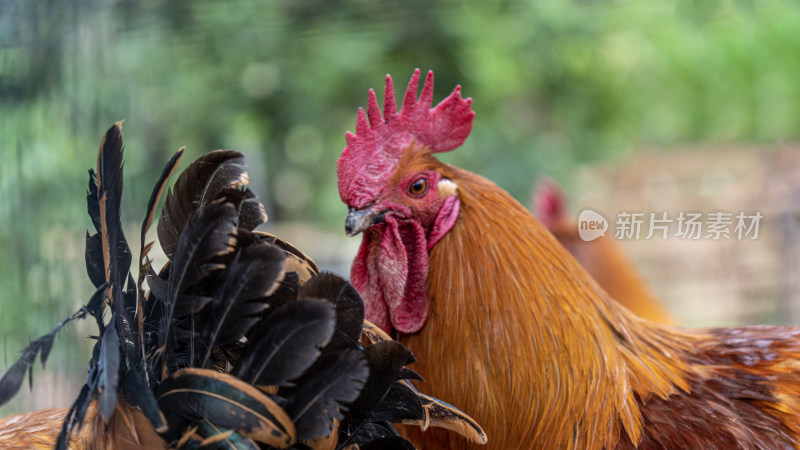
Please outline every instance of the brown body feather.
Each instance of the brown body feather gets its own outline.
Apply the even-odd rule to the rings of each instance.
[[[29,413],[12,415],[0,419],[0,442],[3,448],[18,449],[53,449],[57,439],[68,408],[46,409]],[[78,436],[72,435],[69,448],[77,448]]]
[[[437,170],[457,184],[462,212],[454,227],[431,250],[427,289],[432,305],[425,327],[418,333],[399,337],[420,359],[416,370],[426,375],[425,387],[437,397],[452,399],[484,426],[489,438],[488,448],[563,448],[586,449],[615,448],[780,448],[797,446],[800,390],[800,332],[792,328],[771,327],[695,330],[673,328],[643,321],[615,303],[539,222],[519,203],[487,179],[441,163]],[[423,448],[465,448],[463,440],[430,431],[415,443]],[[420,165],[429,166],[431,158],[425,156],[401,169],[412,173]]]
[[[69,449],[123,449],[144,448],[149,450],[166,449],[167,444],[154,429],[151,423],[140,411],[121,399],[116,406],[116,410],[107,428],[97,409],[97,401],[93,401],[89,406],[80,432],[69,435]],[[0,447],[19,449],[50,449],[54,448],[69,408],[48,409],[0,418]]]

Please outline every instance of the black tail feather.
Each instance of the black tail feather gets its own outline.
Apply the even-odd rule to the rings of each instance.
[[[202,341],[207,343],[200,366],[205,367],[214,348],[234,343],[246,335],[250,328],[258,322],[261,314],[268,306],[263,299],[276,290],[284,274],[283,254],[277,248],[264,244],[255,244],[238,251],[234,259],[227,269],[224,279],[215,292],[209,305],[208,312],[212,324],[204,329]]]
[[[177,438],[184,425],[208,420],[222,428],[235,429],[250,439],[280,448],[284,448],[295,441],[295,428],[291,420],[272,398],[263,392],[231,375],[207,369],[188,368],[177,371],[163,382],[157,394],[159,406],[172,426],[167,434],[167,439],[171,441]]]
[[[144,293],[142,285],[144,279],[151,270],[151,263],[147,255],[152,247],[153,242],[146,243],[146,235],[152,224],[160,198],[170,179],[177,167],[183,155],[184,148],[182,147],[170,158],[163,170],[150,196],[141,230],[140,240],[139,273],[137,283],[137,316],[136,327],[142,366],[142,371],[146,381],[150,381],[146,355],[147,349],[145,344],[146,340],[144,326]]]
[[[234,369],[233,374],[251,384],[264,386],[291,385],[289,381],[299,377],[319,356],[319,348],[329,341],[334,331],[335,310],[328,300],[308,299],[290,303],[279,308],[263,321],[251,338],[251,344],[247,347],[238,364]]]
[[[263,205],[249,188],[244,157],[236,151],[215,151],[195,161],[179,176],[164,203],[157,230],[161,245],[170,260],[157,274],[146,255],[153,243],[144,244],[160,198],[181,157],[182,148],[167,163],[152,192],[141,231],[138,281],[130,273],[132,257],[121,226],[120,205],[123,183],[123,151],[121,122],[108,129],[99,149],[97,171],[91,171],[86,206],[95,231],[86,237],[86,269],[97,291],[84,307],[27,347],[0,380],[0,405],[16,394],[38,355],[44,366],[58,332],[68,321],[92,315],[99,328],[86,382],[65,418],[56,448],[66,448],[71,433],[80,428],[93,401],[102,420],[95,424],[94,433],[106,433],[96,424],[110,422],[121,400],[138,409],[170,444],[181,448],[246,448],[273,447],[312,448],[314,439],[336,440],[336,449],[353,448],[409,449],[414,447],[395,432],[390,423],[413,423],[422,426],[443,426],[481,441],[482,431],[469,417],[449,405],[417,392],[406,379],[422,379],[405,366],[415,361],[409,350],[363,322],[364,305],[355,288],[339,276],[320,272],[313,260],[284,240],[252,229],[267,220]],[[360,342],[364,334],[378,343],[365,347]],[[107,305],[111,310],[109,323],[103,321]],[[146,277],[150,290],[146,295],[142,283]]]
[[[334,420],[340,420],[344,417],[342,409],[347,409],[342,405],[354,401],[358,396],[367,380],[369,369],[363,355],[356,350],[346,349],[336,355],[323,355],[297,380],[295,387],[279,390],[277,394],[287,399],[284,406],[295,424],[299,440],[310,440],[329,435],[332,430]]]
[[[100,391],[99,411],[106,421],[110,418],[116,407],[120,362],[120,341],[116,326],[110,325],[106,329],[102,336],[100,343],[100,358],[98,364],[98,373],[99,377],[98,388]],[[116,317],[112,314],[112,323]]]
[[[243,155],[233,150],[217,150],[201,157],[184,170],[167,196],[157,229],[160,243],[166,255],[171,259],[176,251],[179,243],[179,238],[186,224],[198,208],[220,198],[220,192],[230,189],[244,189],[249,182],[246,171],[246,162]],[[267,217],[260,203],[249,202],[244,208],[245,215],[256,219],[247,219],[247,225],[252,225],[252,222],[266,223]],[[239,212],[237,207],[237,218]]]
[[[298,294],[298,299],[309,298],[325,298],[333,302],[336,309],[336,332],[331,341],[326,347],[330,349],[351,348],[360,348],[360,337],[364,314],[364,308],[363,301],[354,287],[342,278],[334,274],[324,272],[306,282]]]
[[[44,368],[49,356],[56,337],[58,333],[65,325],[74,320],[83,318],[86,314],[86,308],[82,309],[61,321],[54,329],[30,343],[22,352],[21,356],[12,365],[0,379],[0,407],[16,395],[25,379],[25,373],[28,372],[29,383],[32,384],[33,365],[38,355]],[[96,291],[94,298],[100,297],[103,293],[103,289]]]
[[[235,241],[235,210],[230,203],[214,202],[198,209],[181,234],[170,270],[167,298],[164,302],[166,314],[160,318],[159,332],[159,352],[164,355],[161,377],[164,377],[180,366],[174,358],[187,355],[175,355],[178,343],[177,339],[176,321],[182,318],[175,315],[175,310],[199,312],[205,304],[198,304],[197,298],[210,299],[211,296],[183,295],[188,288],[205,277],[213,270],[223,269],[224,265],[210,261],[214,257],[232,252]],[[191,325],[183,326],[193,332],[194,317],[190,316],[185,319]],[[190,361],[194,360],[194,351],[189,352]]]
[[[77,399],[69,409],[64,421],[56,443],[56,450],[63,450],[67,448],[69,436],[76,427],[80,427],[82,423],[90,402],[96,397],[96,378],[94,383],[89,383],[93,378],[90,374],[90,377],[86,384],[82,387]]]

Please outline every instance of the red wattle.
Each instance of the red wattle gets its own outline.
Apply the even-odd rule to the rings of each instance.
[[[364,298],[366,319],[388,332],[393,328],[403,333],[413,333],[418,331],[424,326],[429,308],[429,303],[425,288],[428,266],[427,242],[423,228],[415,221],[405,221],[399,222],[389,215],[384,223],[367,232],[351,268],[351,281]]]

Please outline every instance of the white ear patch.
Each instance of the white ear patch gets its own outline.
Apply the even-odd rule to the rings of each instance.
[[[448,179],[442,178],[437,184],[437,190],[440,198],[444,198],[448,197],[457,192],[458,186],[452,181]]]

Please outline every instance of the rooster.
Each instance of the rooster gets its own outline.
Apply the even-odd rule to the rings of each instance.
[[[566,201],[559,187],[552,180],[543,180],[532,195],[531,202],[537,218],[575,258],[609,295],[638,316],[651,321],[666,324],[677,325],[676,321],[660,302],[619,246],[611,239],[605,236],[601,236],[589,242],[583,240],[579,237],[578,224],[568,219],[566,211]]]
[[[120,223],[123,148],[120,122],[108,131],[100,147],[97,172],[91,171],[86,204],[96,232],[86,238],[86,268],[96,292],[88,303],[46,335],[34,341],[0,379],[0,405],[16,394],[38,355],[45,363],[57,332],[70,321],[89,316],[95,319],[99,329],[86,383],[71,408],[41,411],[0,420],[0,446],[24,448],[180,448],[409,449],[412,444],[397,435],[391,423],[448,428],[479,442],[486,441],[480,426],[456,408],[417,391],[407,380],[421,378],[405,366],[415,361],[409,350],[363,321],[363,301],[352,286],[336,274],[320,272],[313,261],[288,243],[253,228],[267,221],[263,206],[249,188],[244,157],[235,151],[221,150],[204,155],[186,169],[168,195],[157,228],[160,244],[170,261],[156,274],[147,255],[153,243],[145,244],[145,236],[153,221],[158,201],[182,155],[182,149],[170,159],[153,191],[142,228],[138,281],[130,275],[131,253]],[[374,343],[362,346],[362,335]],[[143,284],[146,279],[150,289],[145,295]]]
[[[370,90],[366,113],[359,109],[355,133],[348,133],[337,167],[340,197],[349,208],[344,229],[350,237],[363,232],[362,242],[351,267],[351,281],[365,299],[367,319],[395,336],[419,358],[418,368],[426,377],[426,388],[437,397],[452,399],[472,414],[486,429],[489,449],[762,448],[800,448],[800,331],[790,327],[756,326],[733,328],[682,329],[641,320],[614,301],[528,210],[492,182],[480,176],[438,161],[433,154],[458,148],[470,133],[474,117],[470,99],[462,99],[459,86],[433,109],[433,73],[429,72],[418,100],[419,72],[415,71],[398,111],[391,78],[387,75],[382,116],[374,92]],[[469,448],[438,432],[413,437],[423,448]]]

